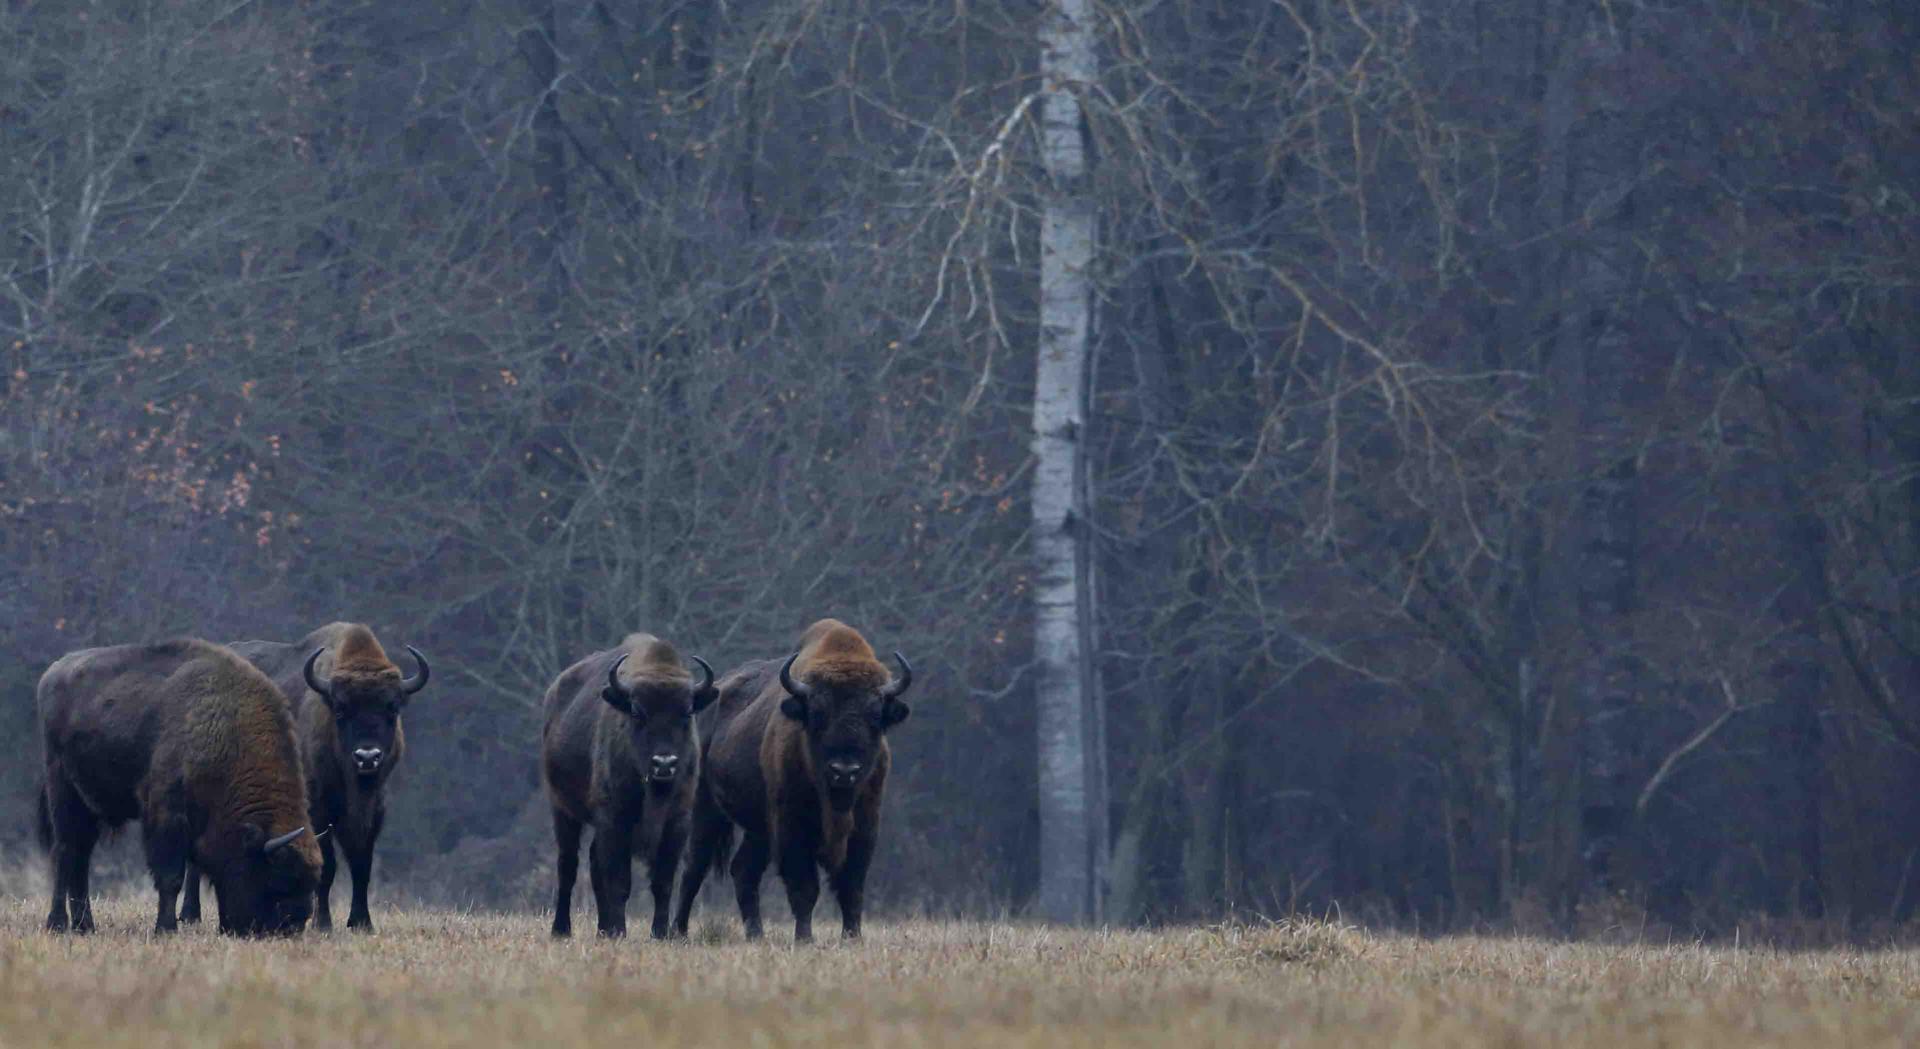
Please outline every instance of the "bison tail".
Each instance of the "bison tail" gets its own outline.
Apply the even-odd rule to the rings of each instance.
[[[49,851],[52,845],[53,831],[49,802],[49,793],[44,779],[38,787],[34,807],[36,838],[42,851]]]
[[[728,826],[715,843],[712,868],[717,878],[726,879],[730,874],[730,866],[735,844],[735,835],[732,827]]]

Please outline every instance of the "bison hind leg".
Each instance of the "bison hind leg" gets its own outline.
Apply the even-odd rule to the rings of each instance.
[[[557,852],[556,870],[557,880],[551,935],[557,938],[568,938],[572,932],[571,912],[573,892],[578,873],[582,823],[556,807],[552,813]]]
[[[766,837],[749,832],[745,834],[732,860],[730,874],[735,884],[736,898],[747,939],[758,939],[764,934],[760,910],[760,883],[771,858],[770,844]]]
[[[733,844],[733,825],[711,802],[702,798],[696,805],[692,815],[688,845],[689,850],[687,867],[682,876],[672,928],[673,935],[683,937],[688,935],[690,916],[695,899],[709,871],[716,868],[725,876]]]
[[[94,930],[88,882],[91,855],[100,834],[100,822],[64,777],[49,776],[44,803],[50,842],[50,864],[53,877],[52,898],[46,929],[55,932],[89,933]]]

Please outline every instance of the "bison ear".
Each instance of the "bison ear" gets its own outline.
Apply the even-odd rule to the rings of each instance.
[[[911,713],[911,706],[900,699],[889,699],[883,702],[881,712],[881,726],[883,731],[891,728],[905,721]]]
[[[804,701],[794,696],[788,696],[782,700],[779,708],[782,715],[791,720],[804,724],[807,719],[807,707]]]

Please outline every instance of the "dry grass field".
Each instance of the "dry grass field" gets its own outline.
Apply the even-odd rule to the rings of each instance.
[[[383,910],[378,936],[312,934],[292,942],[234,942],[200,928],[166,941],[148,935],[148,898],[128,893],[102,902],[100,933],[88,938],[55,938],[40,932],[41,902],[17,900],[0,911],[0,1045],[295,1046],[609,1045],[836,1046],[1273,1046],[1837,1047],[1920,1046],[1920,951],[1784,952],[1697,946],[1621,947],[1488,938],[1418,940],[1306,922],[1092,934],[985,923],[874,922],[865,942],[796,948],[781,934],[758,946],[740,942],[736,926],[710,910],[691,943],[549,941],[543,916]]]

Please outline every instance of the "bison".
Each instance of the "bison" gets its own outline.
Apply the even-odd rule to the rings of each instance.
[[[313,825],[333,832],[321,845],[322,864],[313,922],[320,931],[332,928],[330,892],[337,870],[332,838],[338,838],[353,881],[348,929],[371,932],[368,894],[373,854],[385,817],[384,785],[405,752],[401,713],[409,698],[426,685],[431,669],[422,654],[406,645],[418,668],[414,676],[403,678],[368,626],[336,621],[291,644],[260,641],[235,642],[230,647],[274,680],[295,718]],[[200,908],[198,877],[189,876],[181,920],[198,921]]]
[[[647,858],[654,901],[653,937],[665,938],[674,880],[687,836],[687,824],[699,771],[699,749],[693,717],[715,698],[712,668],[696,656],[702,677],[696,684],[672,645],[646,633],[635,633],[613,649],[589,655],[560,674],[543,699],[542,772],[551,806],[558,857],[553,936],[571,936],[571,902],[583,826],[592,825],[589,867],[601,936],[623,937],[634,856]]]
[[[685,935],[692,905],[710,865],[727,859],[736,825],[744,834],[730,866],[747,938],[762,936],[758,886],[769,861],[777,861],[794,917],[796,941],[811,940],[811,918],[818,894],[817,866],[826,870],[841,908],[844,937],[859,937],[865,879],[877,838],[880,804],[891,757],[885,734],[907,718],[911,709],[901,698],[912,682],[912,667],[896,652],[900,675],[891,676],[862,635],[837,619],[822,619],[804,633],[799,650],[785,660],[751,661],[722,677],[692,819],[690,853],[674,923],[674,932]]]
[[[156,933],[176,929],[175,903],[190,859],[213,881],[222,933],[254,935],[299,932],[307,921],[321,862],[316,837],[309,829],[306,795],[290,717],[272,682],[231,650],[203,640],[184,640],[77,650],[52,663],[38,683],[37,702],[47,764],[39,811],[39,834],[52,855],[53,891],[46,927],[53,932],[93,930],[88,883],[91,852],[102,830],[138,818],[158,901]]]

